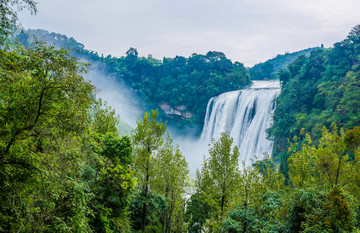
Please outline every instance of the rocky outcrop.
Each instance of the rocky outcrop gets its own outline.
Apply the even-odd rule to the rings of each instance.
[[[187,110],[186,106],[184,105],[177,106],[173,107],[168,104],[169,103],[163,102],[158,105],[162,110],[163,110],[165,114],[171,117],[178,117],[188,119],[192,117],[192,114],[188,111]]]

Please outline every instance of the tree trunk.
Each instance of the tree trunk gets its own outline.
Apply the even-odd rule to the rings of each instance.
[[[149,157],[147,161],[146,168],[146,177],[144,187],[144,198],[145,202],[143,204],[142,219],[141,224],[141,228],[142,232],[145,232],[145,226],[146,216],[147,206],[146,202],[148,197],[148,184],[150,176],[149,171],[149,162],[150,156]],[[149,152],[149,147],[148,150]],[[148,154],[150,155],[150,153]]]

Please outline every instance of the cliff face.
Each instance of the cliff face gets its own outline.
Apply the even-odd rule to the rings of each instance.
[[[167,115],[170,117],[179,117],[184,119],[188,119],[192,117],[192,113],[190,113],[187,109],[185,105],[175,106],[173,107],[168,104],[169,103],[163,102],[158,105],[165,113]]]

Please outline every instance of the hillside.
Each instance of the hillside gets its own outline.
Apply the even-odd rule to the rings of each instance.
[[[306,133],[310,133],[314,143],[317,143],[320,137],[324,126],[328,128],[334,124],[347,130],[360,125],[360,27],[358,24],[349,34],[347,38],[340,42],[334,44],[333,48],[327,49],[315,50],[311,52],[310,56],[300,56],[284,70],[280,72],[279,76],[281,81],[282,91],[277,100],[277,105],[274,115],[274,123],[269,132],[271,136],[275,137],[275,156],[280,160],[285,167],[287,159],[290,155],[287,150],[290,145],[288,141],[296,137],[300,143],[306,139]]]
[[[259,63],[250,68],[249,69],[249,73],[252,80],[274,79],[277,79],[278,77],[277,73],[282,69],[288,68],[287,67],[287,66],[300,56],[305,55],[305,56],[309,56],[312,51],[324,47],[314,47],[290,53],[286,53],[281,55],[280,54],[273,58],[261,63]]]
[[[224,92],[241,89],[250,83],[250,79],[247,71],[243,64],[238,62],[232,62],[222,52],[211,51],[204,55],[194,53],[189,57],[176,56],[175,58],[164,58],[160,60],[154,58],[150,55],[147,57],[139,57],[136,48],[130,48],[123,57],[101,56],[95,52],[85,49],[84,45],[71,38],[55,33],[50,33],[45,30],[26,30],[19,33],[16,38],[24,45],[29,47],[34,41],[35,37],[49,44],[64,48],[70,50],[74,56],[98,65],[106,75],[113,77],[116,81],[123,81],[141,97],[148,104],[149,108],[160,108],[162,118],[181,127],[190,125],[201,128],[205,114],[208,101],[211,97],[218,95]]]

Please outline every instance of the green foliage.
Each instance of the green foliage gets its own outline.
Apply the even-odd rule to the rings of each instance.
[[[347,129],[360,125],[360,94],[359,90],[360,86],[360,64],[359,33],[360,27],[356,26],[349,34],[347,38],[341,42],[335,44],[333,48],[312,51],[309,57],[301,56],[288,66],[287,70],[282,70],[279,74],[282,87],[282,91],[280,95],[277,99],[277,105],[274,114],[274,123],[269,131],[270,135],[275,137],[275,157],[282,162],[283,172],[286,172],[286,161],[289,156],[287,150],[291,144],[287,143],[296,136],[299,142],[305,142],[306,138],[305,132],[309,132],[316,144],[320,138],[322,127],[325,126],[329,128],[332,123],[336,123],[340,127]]]
[[[38,44],[30,49],[16,45],[10,50],[2,49],[0,65],[0,172],[0,231],[13,232],[90,232],[94,230],[98,232],[108,232],[128,229],[127,212],[131,192],[136,184],[130,166],[132,162],[130,137],[119,138],[116,133],[117,120],[112,110],[100,101],[95,103],[93,97],[94,87],[81,76],[87,65],[80,63],[65,50]]]
[[[117,128],[115,127],[120,123],[119,118],[115,115],[115,111],[109,105],[108,107],[105,101],[104,103],[100,97],[95,103],[93,106],[93,120],[92,127],[94,131],[100,134],[105,134],[108,132],[117,132]]]
[[[0,114],[0,134],[1,206],[0,229],[12,231],[41,231],[45,230],[63,232],[70,231],[89,231],[86,216],[89,210],[87,204],[92,195],[85,192],[86,184],[76,178],[80,176],[80,166],[85,155],[82,149],[82,141],[90,120],[89,111],[92,101],[90,97],[93,87],[85,81],[79,72],[83,71],[83,65],[68,55],[66,51],[40,45],[31,49],[17,47],[11,51],[0,50],[1,55],[0,68],[0,91],[1,95]]]
[[[222,220],[227,214],[229,210],[235,207],[235,194],[238,187],[239,179],[238,161],[239,157],[239,153],[237,147],[232,148],[233,139],[228,134],[222,133],[220,139],[217,141],[213,141],[213,145],[209,152],[210,157],[206,160],[204,162],[201,172],[197,171],[197,177],[196,184],[199,195],[205,199],[195,200],[193,201],[200,201],[201,205],[209,206],[210,210],[208,214],[210,218],[206,222],[205,226],[213,231],[218,231]],[[203,219],[199,218],[200,221],[198,225],[203,225]]]
[[[237,90],[242,88],[250,83],[249,75],[245,67],[239,62],[234,63],[227,59],[223,53],[214,51],[209,52],[205,55],[195,54],[187,58],[179,56],[172,58],[165,58],[161,61],[154,58],[150,55],[147,58],[138,56],[138,51],[134,48],[130,48],[126,53],[126,55],[118,58],[110,56],[104,57],[85,49],[83,45],[77,42],[73,39],[60,34],[50,33],[44,30],[30,30],[26,31],[22,31],[17,37],[23,45],[30,45],[33,41],[31,34],[57,47],[63,47],[72,51],[73,55],[85,59],[90,62],[95,63],[108,75],[118,81],[123,82],[130,86],[145,101],[149,104],[150,108],[157,108],[160,104],[167,103],[173,108],[181,106],[186,106],[186,112],[192,114],[192,118],[188,119],[184,115],[180,116],[177,115],[165,116],[161,109],[161,117],[171,121],[175,121],[179,127],[180,124],[201,125],[205,116],[206,108],[209,99],[226,91]]]
[[[156,160],[156,174],[154,178],[152,187],[154,191],[168,199],[168,207],[159,215],[162,222],[163,232],[171,232],[175,229],[180,232],[185,231],[184,218],[184,203],[185,205],[184,195],[189,184],[188,179],[189,172],[188,165],[184,157],[178,148],[174,148],[172,139],[167,134],[164,144],[159,151]]]
[[[166,125],[162,123],[158,123],[156,120],[158,112],[154,110],[150,113],[145,113],[143,120],[137,122],[137,127],[134,132],[133,137],[133,142],[135,155],[134,166],[138,179],[138,183],[142,190],[146,198],[149,189],[150,181],[155,175],[156,159],[155,160],[157,151],[161,146],[163,142],[163,136],[166,129]]]
[[[279,107],[271,133],[295,138],[289,150],[287,187],[278,166],[269,158],[255,162],[253,166],[238,168],[239,153],[236,147],[232,149],[232,140],[228,134],[223,133],[218,141],[214,141],[208,157],[196,178],[196,192],[186,204],[186,191],[189,185],[188,168],[184,157],[166,132],[166,124],[157,122],[158,112],[146,113],[133,133],[132,139],[118,136],[119,119],[111,108],[103,101],[94,99],[94,87],[81,76],[88,65],[80,63],[65,50],[32,42],[28,48],[8,43],[0,51],[0,232],[138,232],[254,232],[359,232],[360,212],[359,204],[360,192],[360,138],[358,98],[360,25],[352,30],[347,38],[332,49],[313,51],[309,57],[301,56],[280,74],[284,94],[279,97]],[[175,105],[185,100],[175,85],[177,77],[185,82],[181,85],[197,84],[188,88],[191,92],[190,98],[210,94],[205,90],[210,87],[212,92],[221,91],[222,80],[232,83],[231,88],[244,85],[249,81],[240,63],[232,63],[220,52],[209,52],[206,56],[194,54],[189,58],[165,59],[161,62],[151,57],[139,58],[137,50],[132,47],[122,59],[100,57],[70,40],[69,46],[78,47],[78,54],[86,54],[107,64],[110,73],[119,75],[150,99],[152,89],[141,85],[159,83],[159,92],[170,89],[181,99],[175,100],[165,92],[160,95],[168,97],[169,103]],[[16,15],[11,7],[15,4],[24,4],[35,10],[33,1],[4,1],[0,6],[2,35],[7,36],[11,26],[16,22]],[[283,153],[283,162],[287,159],[285,139],[281,138],[277,140],[277,150]],[[344,128],[339,129],[334,123],[329,130],[322,127],[335,121]],[[31,39],[23,33],[19,33],[25,42]],[[186,78],[188,74],[197,81],[192,83]],[[306,131],[310,131],[314,139],[310,138]],[[263,70],[271,71],[271,65]],[[283,100],[289,101],[288,107]]]
[[[254,209],[250,207],[246,208],[242,207],[239,207],[232,211],[229,216],[229,219],[225,220],[223,224],[223,231],[226,232],[232,233],[243,232],[258,232],[261,228],[258,224],[257,217]]]
[[[165,211],[168,206],[168,200],[163,196],[159,194],[154,193],[150,191],[146,199],[141,192],[136,192],[133,197],[130,207],[132,223],[132,229],[135,231],[142,231],[141,227],[142,225],[143,210],[143,206],[146,202],[147,207],[145,223],[147,223],[145,227],[144,232],[162,232],[162,226],[160,216],[163,211]]]
[[[333,126],[332,133],[324,129],[318,146],[313,145],[309,137],[307,138],[308,143],[301,146],[301,150],[294,153],[289,159],[289,177],[294,190],[287,209],[288,213],[287,225],[292,231],[313,232],[353,232],[356,215],[355,211],[358,207],[359,187],[358,183],[359,179],[359,175],[357,171],[359,170],[359,142],[349,144],[349,138],[357,138],[359,135],[357,128],[346,133],[341,130],[341,134],[339,137],[337,127]],[[349,154],[354,154],[354,158],[350,158]]]
[[[324,129],[318,145],[313,145],[308,135],[307,142],[300,145],[293,144],[291,149],[296,151],[289,159],[289,185],[284,186],[284,179],[279,172],[278,167],[271,163],[271,160],[266,160],[255,163],[252,167],[243,168],[237,193],[237,207],[230,211],[227,218],[222,222],[222,232],[359,232],[357,221],[359,217],[359,172],[359,155],[360,145],[357,139],[360,134],[357,128],[344,132],[340,129],[341,135],[337,134],[338,130],[334,125],[332,131]],[[351,159],[350,154],[354,155]]]
[[[238,188],[235,193],[236,199],[236,207],[232,209],[222,223],[222,232],[280,232],[283,226],[280,214],[283,207],[284,197],[286,196],[287,190],[284,184],[284,179],[277,167],[268,157],[264,161],[259,161],[252,166],[246,167],[244,165],[240,173]]]
[[[127,136],[120,138],[117,134],[111,133],[107,133],[101,137],[99,147],[99,153],[94,165],[96,172],[95,176],[90,180],[91,184],[90,186],[94,194],[92,205],[91,224],[96,232],[116,232],[129,230],[129,222],[127,219],[127,209],[130,203],[131,194],[135,186],[134,172],[129,168],[132,163],[132,148],[130,138]]]
[[[340,189],[335,188],[328,191],[308,188],[306,190],[302,189],[295,192],[294,193],[286,207],[287,215],[286,220],[284,225],[288,232],[355,232],[354,223],[355,217],[356,215],[354,211],[354,203],[351,199],[351,196]]]
[[[195,233],[201,233],[204,225],[206,222],[210,217],[211,206],[206,202],[206,198],[205,195],[207,194],[199,192],[201,193],[196,193],[191,196],[189,201],[187,204],[186,215],[186,219],[189,224],[189,227],[188,232]]]
[[[334,125],[331,133],[326,129],[323,130],[323,134],[318,146],[312,145],[309,136],[307,145],[302,145],[301,150],[294,153],[294,155],[289,158],[289,166],[290,170],[289,174],[292,184],[297,187],[302,188],[309,186],[317,186],[327,188],[346,187],[355,182],[359,178],[356,171],[360,168],[358,162],[358,147],[354,153],[355,157],[351,158],[350,153],[354,154],[348,149],[352,148],[347,147],[349,134],[353,134],[354,130],[346,134],[341,129],[341,136],[337,136],[337,127]],[[350,187],[353,192],[359,192],[358,187],[354,187]],[[355,136],[358,137],[359,133]]]
[[[262,205],[259,207],[240,205],[230,212],[229,217],[223,221],[222,230],[224,232],[283,232],[283,227],[279,218],[278,214],[281,209],[283,205],[282,195],[278,192],[268,191],[262,197]]]
[[[134,229],[144,232],[173,232],[175,229],[180,232],[184,230],[184,200],[185,190],[188,184],[188,166],[178,147],[174,148],[172,139],[167,135],[165,138],[166,124],[157,122],[158,112],[154,110],[150,113],[145,113],[143,120],[137,122],[137,127],[134,131],[133,137],[134,153],[135,160],[134,163],[134,168],[137,174],[138,182],[138,191],[141,196],[134,200],[132,214],[132,222]],[[159,211],[152,206],[151,195],[166,199],[166,205],[160,205],[163,207]]]
[[[187,212],[187,216],[190,222],[189,229],[192,232],[217,232],[221,231],[226,232],[245,232],[272,231],[276,232],[282,226],[279,221],[281,209],[283,205],[283,195],[288,192],[285,186],[284,179],[278,168],[268,156],[262,161],[258,161],[252,166],[246,167],[244,163],[240,170],[238,162],[239,153],[236,147],[232,148],[232,138],[227,134],[223,133],[218,141],[213,141],[213,146],[209,151],[210,157],[205,161],[201,171],[197,173],[196,185],[197,191],[190,200]],[[202,215],[199,209],[204,208],[206,212]]]
[[[335,188],[328,193],[327,197],[327,201],[325,205],[326,214],[325,223],[329,229],[330,229],[334,232],[349,232],[353,230],[354,222],[354,214],[346,195],[341,189]]]
[[[278,168],[270,158],[266,158],[240,170],[238,163],[239,153],[235,146],[232,150],[232,140],[228,134],[222,134],[220,139],[214,142],[201,171],[197,173],[196,192],[190,199],[185,210],[185,197],[188,184],[188,170],[186,160],[166,133],[166,124],[157,122],[158,111],[147,112],[134,131],[132,139],[118,136],[116,127],[118,120],[113,110],[100,100],[95,101],[93,97],[94,88],[80,76],[85,66],[79,63],[65,51],[39,45],[31,48],[16,47],[12,50],[1,50],[0,73],[1,100],[0,105],[0,203],[0,231],[19,232],[185,232],[217,231],[230,232],[354,232],[358,230],[360,181],[359,169],[360,143],[360,133],[359,126],[345,132],[334,125],[330,131],[324,128],[321,137],[314,144],[308,135],[304,136],[306,143],[299,140],[292,144],[289,162],[289,186],[284,186],[284,179]]]
[[[12,34],[12,31],[16,28],[18,19],[17,11],[21,11],[26,8],[32,13],[32,14],[37,12],[36,6],[36,2],[32,0],[1,0],[0,5],[0,46],[8,36]]]

